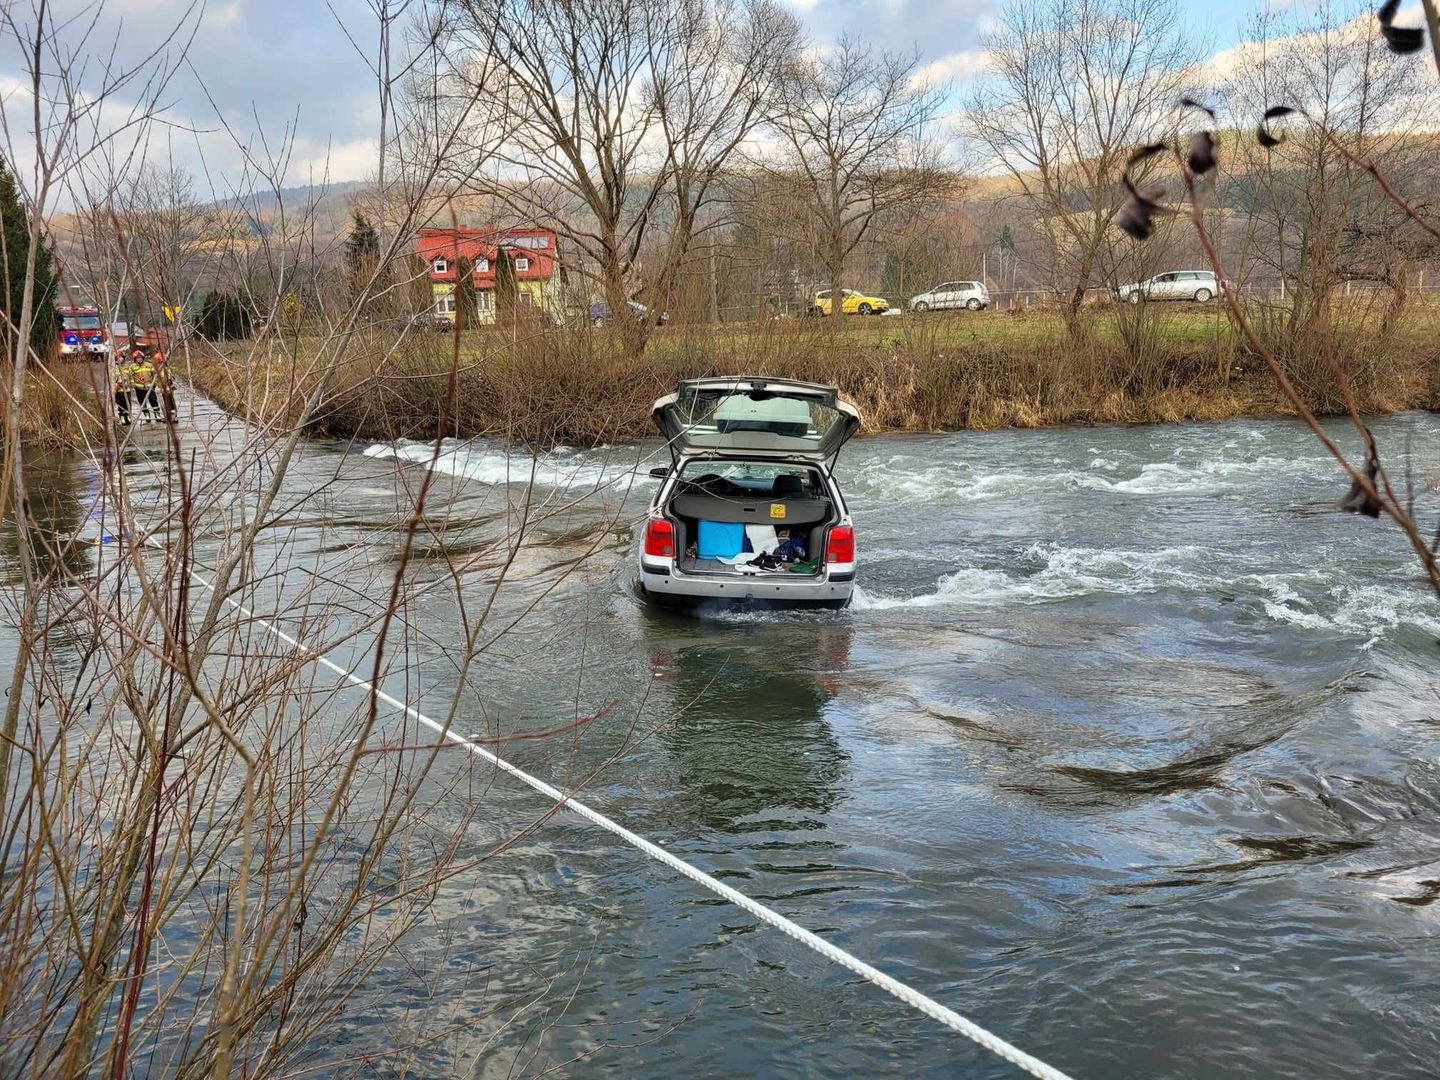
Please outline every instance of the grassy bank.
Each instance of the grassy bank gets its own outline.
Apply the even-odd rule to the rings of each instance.
[[[27,446],[48,448],[80,446],[100,435],[101,425],[110,414],[111,394],[108,371],[105,364],[57,360],[45,365],[33,367],[27,371],[23,405],[18,418],[19,437]],[[0,365],[4,391],[0,395],[0,424],[8,411],[12,366]]]
[[[682,378],[713,374],[763,374],[833,383],[863,411],[866,430],[920,432],[1076,423],[1143,423],[1280,414],[1286,411],[1269,375],[1242,347],[1218,310],[1189,308],[1158,314],[1117,313],[1095,321],[1084,341],[1074,342],[1055,316],[991,314],[846,320],[839,331],[820,321],[710,327],[670,327],[656,333],[644,358],[626,357],[611,333],[586,329],[547,329],[515,334],[474,330],[460,339],[456,401],[446,432],[459,437],[490,435],[543,444],[589,445],[649,435],[649,404]],[[378,335],[353,340],[311,426],[315,434],[380,439],[434,435],[455,357],[453,338],[430,335],[396,347],[393,336]],[[1382,334],[1363,321],[1332,330],[1314,347],[1288,349],[1288,373],[1316,410],[1337,413],[1344,405],[1330,362],[1340,364],[1362,409],[1373,414],[1440,405],[1440,346],[1420,322],[1403,335]],[[315,387],[319,341],[303,339],[255,344],[192,360],[192,376],[198,388],[238,415],[283,424],[293,421],[302,399]]]

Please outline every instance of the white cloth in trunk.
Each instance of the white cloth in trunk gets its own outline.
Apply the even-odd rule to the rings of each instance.
[[[774,526],[766,525],[746,524],[745,533],[752,549],[750,552],[743,552],[733,557],[723,557],[718,561],[735,566],[747,565],[762,554],[773,554],[778,548],[780,542]]]

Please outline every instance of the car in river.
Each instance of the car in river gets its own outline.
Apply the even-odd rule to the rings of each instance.
[[[680,381],[676,391],[655,401],[651,415],[666,440],[672,463],[651,470],[662,482],[649,508],[638,555],[640,589],[647,600],[676,607],[735,602],[790,607],[845,607],[851,600],[856,574],[855,527],[832,470],[840,449],[861,425],[860,413],[829,385],[761,377],[713,377]]]
[[[1159,274],[1141,282],[1119,286],[1117,294],[1119,300],[1133,304],[1149,301],[1173,300],[1206,303],[1218,295],[1218,286],[1215,272],[1207,270],[1179,271]]]
[[[966,309],[976,311],[990,307],[991,297],[985,285],[978,281],[956,281],[944,283],[911,298],[909,302],[910,310],[919,313],[934,310]]]

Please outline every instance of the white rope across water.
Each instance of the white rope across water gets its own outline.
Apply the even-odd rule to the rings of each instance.
[[[314,650],[233,599],[225,596],[225,602],[304,655],[407,715],[569,810],[754,916],[757,920],[778,930],[831,961],[851,971],[944,1026],[964,1036],[1041,1080],[1072,1080],[1068,1076],[924,994],[890,976],[756,900],[722,882],[573,797],[457,733]],[[192,569],[189,573],[204,589],[214,592],[216,587]]]

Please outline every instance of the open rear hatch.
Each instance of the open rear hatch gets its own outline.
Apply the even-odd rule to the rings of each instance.
[[[830,461],[860,426],[860,415],[854,406],[841,400],[833,386],[780,379],[745,377],[717,377],[681,381],[674,393],[656,400],[651,415],[668,442],[672,455],[709,451],[797,457],[820,461]]]

